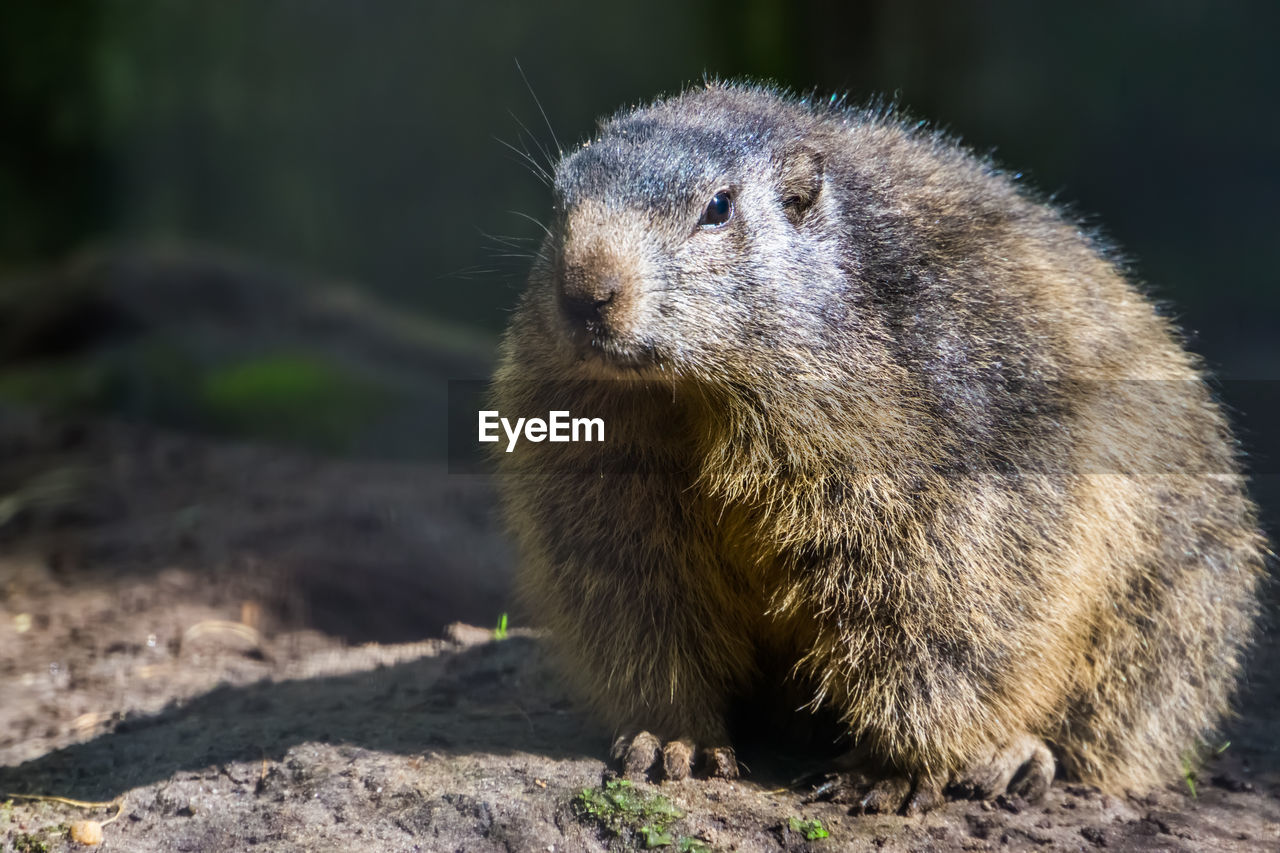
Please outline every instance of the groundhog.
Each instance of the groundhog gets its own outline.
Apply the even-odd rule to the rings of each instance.
[[[1230,701],[1256,618],[1266,550],[1227,425],[1195,358],[1099,235],[950,138],[885,110],[787,95],[758,85],[713,82],[612,117],[554,167],[552,219],[500,351],[493,407],[511,419],[563,411],[604,421],[605,441],[524,441],[498,454],[505,506],[521,558],[520,581],[531,614],[543,620],[569,675],[618,736],[613,755],[627,774],[656,780],[738,773],[727,722],[742,703],[768,697],[838,719],[849,751],[841,786],[857,809],[914,813],[952,796],[1043,795],[1056,774],[1110,791],[1140,790],[1179,777],[1186,759],[1211,744]]]

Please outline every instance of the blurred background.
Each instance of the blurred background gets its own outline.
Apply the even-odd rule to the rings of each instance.
[[[1270,440],[1280,355],[1272,328],[1280,300],[1276,199],[1280,197],[1280,61],[1273,45],[1280,7],[1271,3],[1165,2],[1027,4],[1008,0],[963,4],[932,0],[748,0],[732,5],[655,0],[635,5],[562,2],[143,2],[5,3],[0,21],[0,400],[45,411],[104,414],[210,434],[269,441],[346,456],[406,459],[441,458],[446,380],[484,378],[548,205],[548,195],[512,147],[532,155],[588,136],[596,117],[711,75],[747,76],[861,100],[881,94],[959,135],[1103,226],[1156,294],[1170,302],[1193,343],[1221,378],[1261,473],[1280,471]]]
[[[456,648],[535,623],[512,596],[510,555],[487,478],[461,475],[446,465],[450,389],[478,387],[491,373],[497,338],[518,295],[550,198],[525,160],[588,137],[597,117],[711,76],[756,78],[860,101],[882,95],[957,135],[1103,227],[1213,368],[1246,448],[1271,529],[1280,510],[1279,277],[1280,3],[1131,0],[1127,3],[915,0],[647,0],[643,3],[275,0],[8,0],[0,5],[0,769],[100,734],[105,764],[51,757],[76,783],[49,790],[98,801],[126,766],[163,780],[178,766],[207,767],[213,754],[280,755],[294,741],[342,739],[416,752],[422,732],[400,717],[362,727],[346,687],[291,688],[248,710],[221,705],[192,722],[214,740],[160,725],[138,740],[111,735],[115,724],[226,686],[367,670],[442,647],[410,645],[389,656],[368,645],[450,638]],[[426,705],[459,720],[458,750],[497,730],[471,713],[555,682],[548,671],[517,688],[488,668],[471,673],[494,695],[467,688],[466,671]],[[1235,733],[1232,754],[1273,768],[1275,695],[1265,649],[1255,665],[1259,734]],[[410,667],[400,696],[417,717],[421,673]],[[521,706],[510,743],[523,745],[534,725]]]

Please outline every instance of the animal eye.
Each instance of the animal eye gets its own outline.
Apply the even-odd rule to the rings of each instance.
[[[715,194],[709,202],[698,223],[700,227],[709,228],[717,228],[731,221],[734,211],[733,203],[728,190],[721,190]]]

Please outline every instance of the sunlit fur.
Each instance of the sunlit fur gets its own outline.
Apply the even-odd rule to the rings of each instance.
[[[505,417],[566,409],[607,422],[605,444],[528,444],[499,455],[528,611],[547,625],[568,675],[612,726],[715,746],[727,744],[726,713],[744,695],[758,694],[765,660],[782,660],[794,693],[839,715],[851,738],[892,767],[921,778],[946,779],[1023,732],[1048,742],[1064,775],[1111,790],[1141,789],[1178,776],[1183,758],[1209,738],[1227,710],[1253,626],[1264,550],[1227,426],[1177,335],[1089,231],[950,139],[885,113],[784,96],[760,87],[712,83],[602,122],[597,135],[558,163],[550,233],[504,341],[494,399]],[[621,289],[589,333],[573,327],[556,300],[568,277],[615,277]],[[709,199],[723,187],[732,188],[734,219],[717,230],[696,227]]]

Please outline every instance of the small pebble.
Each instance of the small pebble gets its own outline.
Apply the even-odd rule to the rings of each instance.
[[[88,846],[95,846],[101,844],[103,840],[103,828],[99,822],[90,820],[74,822],[70,827],[70,838],[77,843]]]

